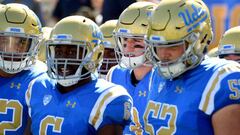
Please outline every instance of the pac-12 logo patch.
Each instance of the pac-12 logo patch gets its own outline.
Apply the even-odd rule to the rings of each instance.
[[[51,101],[52,97],[52,95],[45,95],[43,98],[43,105],[45,106]]]

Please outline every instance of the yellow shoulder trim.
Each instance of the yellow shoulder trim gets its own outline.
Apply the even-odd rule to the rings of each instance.
[[[112,82],[112,74],[115,69],[115,67],[116,69],[118,65],[114,65],[116,66],[111,67],[106,76],[106,80],[110,82]]]
[[[206,114],[210,115],[214,110],[214,98],[217,92],[219,91],[220,87],[221,80],[222,80],[231,73],[234,72],[240,72],[240,66],[238,65],[233,64],[229,64],[221,68],[215,72],[209,80],[203,92],[199,107],[199,109],[206,113]]]
[[[25,100],[28,107],[28,111],[29,110],[28,112],[30,117],[31,115],[31,111],[30,102],[32,94],[32,87],[35,82],[37,79],[36,77],[35,79],[34,79],[29,83],[28,88],[25,94]]]

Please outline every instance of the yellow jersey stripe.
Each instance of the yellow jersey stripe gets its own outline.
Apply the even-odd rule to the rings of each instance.
[[[239,66],[235,64],[230,64],[232,65],[227,65],[223,67],[219,70],[214,73],[208,82],[206,87],[204,91],[200,102],[199,109],[203,111],[207,114],[210,115],[214,110],[214,100],[215,94],[219,91],[220,87],[221,80],[225,78],[228,75],[234,71],[240,72],[240,68]]]
[[[36,77],[35,79],[34,79],[29,83],[28,88],[25,94],[25,100],[28,107],[28,111],[30,118],[31,116],[31,110],[30,103],[32,92],[32,87],[35,82],[37,79]]]
[[[115,67],[116,69],[118,65],[116,65],[111,68],[110,69],[107,74],[106,76],[106,80],[110,82],[112,82],[112,74],[115,69]]]

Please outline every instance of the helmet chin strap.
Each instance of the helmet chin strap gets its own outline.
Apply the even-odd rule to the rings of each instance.
[[[57,80],[57,83],[65,87],[67,87],[77,84],[80,79],[76,78],[74,79],[61,80]]]
[[[120,63],[120,66],[124,68],[135,68],[140,66],[144,64],[143,63],[147,60],[146,59],[144,54],[136,57],[130,57],[132,58],[128,57],[122,56]]]
[[[185,63],[180,62],[167,66],[161,67],[163,66],[159,66],[158,70],[161,75],[166,79],[172,79],[178,76],[183,72],[186,67],[186,65],[184,64]]]
[[[27,58],[23,61],[16,62],[14,61],[6,61],[1,59],[1,56],[0,58],[0,62],[1,60],[0,65],[0,69],[1,69],[5,72],[11,74],[15,74],[20,72],[30,66],[32,63],[33,62],[29,61],[29,58]]]
[[[57,71],[56,69],[52,69],[52,71],[50,71],[47,73],[51,75],[49,76],[56,80],[59,85],[60,83],[60,85],[65,87],[69,87],[76,84],[80,81],[91,77],[91,72],[89,71],[85,68],[81,66],[79,66],[79,67],[75,73],[74,75],[64,77],[64,76],[57,75],[55,74]]]

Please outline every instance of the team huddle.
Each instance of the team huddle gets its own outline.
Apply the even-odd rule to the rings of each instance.
[[[219,44],[216,56],[209,56],[208,47],[214,37],[212,30],[210,13],[208,8],[202,0],[162,0],[158,4],[150,2],[136,2],[128,6],[121,14],[117,20],[110,20],[99,26],[89,18],[77,15],[66,17],[59,21],[52,27],[42,27],[38,17],[31,9],[24,5],[13,3],[4,5],[0,4],[0,123],[0,135],[56,135],[60,134],[83,135],[189,135],[240,135],[240,67],[239,63],[240,57],[240,27],[234,27],[225,32]]]

